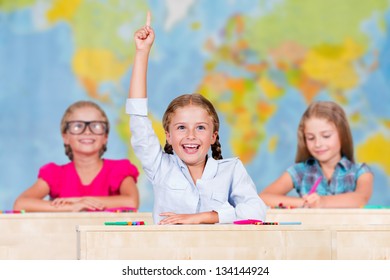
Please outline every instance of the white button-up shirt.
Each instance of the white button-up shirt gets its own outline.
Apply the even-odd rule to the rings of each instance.
[[[154,222],[158,223],[163,218],[158,215],[163,212],[173,212],[177,214],[189,214],[212,211],[218,212],[219,223],[231,223],[236,220],[245,219],[254,219],[265,220],[266,207],[264,203],[259,197],[255,186],[241,161],[237,158],[216,160],[209,156],[201,178],[194,183],[186,164],[175,154],[171,155],[164,152],[147,116],[147,98],[132,98],[127,100],[126,111],[130,115],[131,143],[135,153],[141,162],[144,171],[147,177],[152,183],[154,191],[154,205],[153,214]]]

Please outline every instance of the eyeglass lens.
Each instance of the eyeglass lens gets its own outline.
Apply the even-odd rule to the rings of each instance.
[[[100,135],[105,134],[107,131],[107,123],[103,121],[71,121],[67,123],[68,127],[68,131],[72,134],[78,135],[84,133],[84,130],[85,132],[87,125],[89,129],[93,134]]]

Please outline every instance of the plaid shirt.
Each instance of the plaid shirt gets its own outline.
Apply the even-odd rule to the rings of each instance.
[[[318,194],[323,196],[328,195],[333,195],[355,191],[357,179],[363,174],[371,171],[369,167],[365,164],[354,164],[345,157],[343,157],[338,163],[334,171],[330,182],[327,181],[317,160],[312,158],[307,160],[306,162],[297,163],[287,169],[287,171],[290,175],[293,181],[294,187],[300,196],[307,194],[318,177],[322,176],[323,178],[318,186],[316,191]]]

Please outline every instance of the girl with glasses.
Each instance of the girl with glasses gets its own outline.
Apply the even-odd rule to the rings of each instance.
[[[128,159],[115,160],[101,158],[107,148],[107,144],[109,129],[109,123],[106,114],[97,104],[90,101],[80,101],[69,106],[65,112],[61,122],[61,131],[66,154],[71,162],[61,165],[54,163],[48,163],[40,168],[37,181],[17,198],[14,204],[14,210],[23,210],[30,212],[102,211],[108,209],[123,207],[134,209],[139,208],[139,198],[138,189],[136,184],[139,171]],[[44,199],[49,196],[49,200]]]

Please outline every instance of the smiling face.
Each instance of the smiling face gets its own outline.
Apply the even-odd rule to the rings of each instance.
[[[87,155],[89,156],[95,154],[100,157],[100,152],[103,146],[107,144],[108,137],[107,133],[99,135],[92,133],[89,127],[87,126],[82,134],[71,134],[67,128],[62,134],[63,140],[65,145],[69,145],[73,154],[73,157]],[[98,109],[90,106],[85,106],[83,107],[79,107],[72,110],[72,113],[67,116],[66,122],[77,121],[82,121],[86,122],[95,121],[101,121],[105,122],[107,121]]]
[[[307,148],[311,155],[315,158],[321,163],[330,163],[335,164],[340,161],[341,157],[341,146],[339,134],[337,129],[334,123],[330,122],[325,119],[312,117],[306,120],[304,124],[304,135]]]
[[[184,163],[190,166],[199,166],[203,168],[205,164],[206,157],[211,145],[215,143],[218,132],[214,131],[213,120],[206,110],[199,106],[191,105],[179,108],[172,114],[166,135],[167,142],[171,145],[174,151]]]

